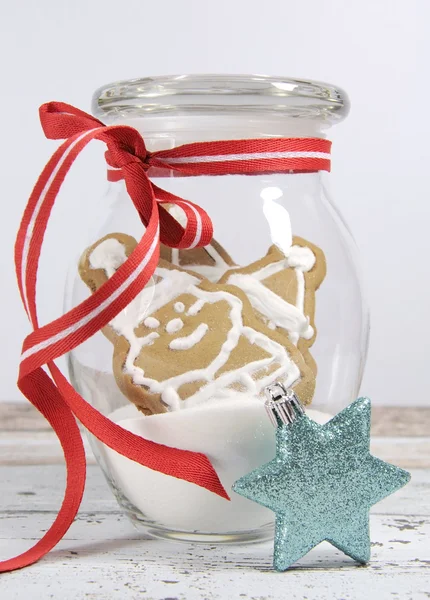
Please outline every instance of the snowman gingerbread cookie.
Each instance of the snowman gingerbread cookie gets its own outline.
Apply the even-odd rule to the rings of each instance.
[[[154,275],[154,283],[146,287],[129,305],[102,330],[113,345],[113,370],[117,384],[126,397],[147,415],[182,409],[208,402],[236,397],[260,396],[268,384],[277,380],[295,389],[305,404],[311,401],[315,386],[315,376],[294,344],[277,330],[271,329],[257,316],[245,293],[237,287],[224,283],[213,283],[195,273],[189,272],[161,259]],[[82,279],[92,291],[98,289],[119,267],[136,246],[136,240],[124,234],[110,234],[88,248],[80,260],[79,271]]]

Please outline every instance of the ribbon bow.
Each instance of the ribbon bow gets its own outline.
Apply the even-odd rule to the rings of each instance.
[[[122,125],[107,126],[91,116],[67,104],[52,102],[40,107],[40,118],[45,135],[52,139],[65,139],[46,165],[31,194],[18,232],[15,249],[16,271],[21,298],[34,330],[24,341],[19,372],[18,385],[21,391],[49,422],[61,442],[67,466],[67,480],[63,504],[52,526],[35,546],[17,557],[0,563],[0,572],[21,568],[35,562],[49,551],[64,535],[73,521],[81,502],[85,484],[86,465],[84,448],[76,418],[100,440],[115,451],[140,464],[159,472],[197,484],[224,498],[229,498],[208,458],[202,454],[169,447],[149,441],[123,429],[101,414],[80,396],[56,366],[55,359],[73,349],[109,323],[144,287],[155,270],[159,259],[160,241],[170,247],[189,248],[208,245],[212,237],[212,224],[207,214],[198,206],[157,187],[148,177],[148,170],[152,167],[174,170],[180,174],[187,175],[306,171],[311,172],[330,168],[330,142],[319,138],[239,140],[196,143],[149,154],[140,135],[134,128]],[[108,281],[83,302],[62,316],[44,326],[39,326],[36,307],[36,285],[38,266],[44,235],[53,205],[66,175],[81,151],[94,138],[107,145],[106,159],[111,169],[108,179],[117,180],[123,178],[129,195],[145,227],[143,237],[127,260]],[[188,218],[184,228],[163,208],[163,203],[176,204],[182,208]],[[51,376],[43,369],[46,364]]]
[[[107,150],[105,155],[108,165],[114,169],[107,174],[110,180],[124,179],[129,194],[144,225],[148,227],[152,215],[159,220],[160,229],[159,235],[161,243],[176,248],[190,248],[207,245],[211,240],[213,232],[211,221],[206,212],[198,206],[182,199],[158,187],[149,180],[147,173],[152,166],[170,169],[175,168],[167,161],[173,152],[165,151],[149,153],[141,136],[137,130],[126,125],[107,126],[93,117],[67,104],[52,102],[41,106],[39,113],[43,129],[47,139],[68,139],[73,147],[74,142],[80,146],[76,156],[91,139],[97,139],[107,144]],[[185,229],[176,221],[162,205],[162,203],[178,204],[184,211],[188,220]],[[177,165],[176,170],[187,170]]]

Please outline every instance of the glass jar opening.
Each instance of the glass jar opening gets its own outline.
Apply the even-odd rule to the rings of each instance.
[[[183,75],[152,77],[115,82],[101,87],[93,94],[92,109],[94,115],[106,122],[124,122],[135,127],[150,139],[157,138],[156,149],[171,147],[174,139],[176,144],[197,141],[261,137],[325,137],[324,131],[330,126],[344,119],[349,111],[349,99],[341,88],[325,83],[307,80],[257,75],[210,75]],[[162,138],[168,138],[169,142],[159,144]]]

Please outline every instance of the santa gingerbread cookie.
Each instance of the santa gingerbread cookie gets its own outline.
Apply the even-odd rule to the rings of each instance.
[[[326,275],[326,264],[324,254],[318,247],[299,237],[293,237],[292,245],[285,254],[275,245],[271,246],[266,256],[244,268],[233,268],[222,277],[221,282],[237,286],[245,293],[260,319],[269,328],[279,333],[292,342],[300,350],[308,366],[316,373],[317,369],[315,361],[308,350],[314,342],[316,335],[314,319],[315,313],[315,293]]]
[[[113,344],[113,370],[118,385],[126,397],[147,415],[180,409],[218,400],[239,397],[260,396],[268,384],[277,380],[295,389],[304,403],[311,402],[315,385],[315,376],[293,343],[276,329],[271,329],[257,317],[246,295],[237,287],[223,283],[215,284],[160,259],[155,275],[155,283],[144,289],[133,302],[104,328],[104,333]],[[80,262],[79,272],[83,280],[92,291],[100,287],[126,259],[136,245],[134,238],[121,234],[111,234],[100,240],[86,250]]]

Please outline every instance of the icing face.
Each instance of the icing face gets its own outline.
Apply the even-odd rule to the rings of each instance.
[[[145,312],[129,306],[110,322],[110,327],[125,344],[114,344],[114,369],[117,380],[126,378],[145,397],[160,401],[171,411],[238,395],[251,396],[261,395],[267,385],[277,379],[290,386],[301,379],[301,371],[284,345],[271,335],[271,330],[258,325],[246,297],[232,293],[219,284],[203,283],[197,276],[182,270],[169,268],[164,263],[155,270],[156,283],[135,298],[136,307],[145,305]],[[106,277],[110,277],[122,254],[111,239],[102,242],[90,256],[90,264],[105,270]],[[150,292],[151,302],[146,301]]]
[[[129,350],[122,371],[131,377],[134,384],[143,388],[151,395],[157,395],[170,410],[177,410],[209,401],[228,397],[239,392],[248,395],[259,395],[266,385],[278,377],[283,377],[287,385],[291,385],[301,377],[298,367],[293,363],[284,347],[244,322],[243,303],[241,299],[223,290],[207,290],[191,281],[189,275],[180,271],[167,270],[160,268],[156,273],[165,277],[155,285],[154,305],[150,306],[151,315],[140,323],[119,324],[114,320],[111,324],[118,334],[126,338],[129,344]],[[176,313],[175,306],[179,300],[185,306],[180,319],[172,316]],[[169,285],[170,297],[162,291],[172,274],[176,285]],[[155,319],[160,325],[155,330],[148,327],[148,319]],[[166,302],[159,307],[162,297]]]

